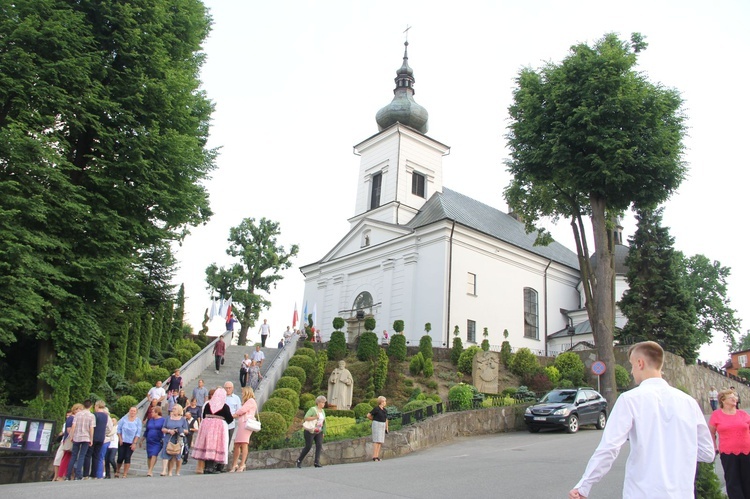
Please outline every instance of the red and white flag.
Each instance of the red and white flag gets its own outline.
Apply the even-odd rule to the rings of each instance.
[[[229,322],[231,318],[232,312],[232,298],[230,297],[227,302],[226,305],[226,311],[225,322]]]
[[[296,328],[297,321],[299,320],[296,301],[295,303],[293,315],[293,322],[292,327],[293,329]]]

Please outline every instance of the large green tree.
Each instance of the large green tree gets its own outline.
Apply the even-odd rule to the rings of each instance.
[[[633,341],[655,340],[668,351],[681,356],[689,363],[695,362],[701,342],[696,324],[696,313],[692,295],[689,290],[682,267],[682,255],[673,249],[673,239],[666,228],[661,225],[662,216],[661,209],[639,211],[637,215],[638,227],[630,241],[630,248],[626,262],[628,267],[627,277],[629,288],[623,295],[619,303],[620,308],[629,321],[616,337]]]
[[[247,332],[255,323],[263,309],[270,307],[271,303],[267,297],[282,277],[279,272],[290,267],[292,258],[298,254],[298,245],[292,245],[288,251],[276,241],[280,233],[279,223],[262,218],[256,225],[255,218],[246,218],[237,226],[231,228],[228,240],[230,244],[226,254],[240,260],[228,268],[220,268],[215,264],[210,265],[206,270],[207,281],[209,289],[216,292],[223,298],[231,297],[241,323],[238,344],[243,345],[247,343]]]
[[[738,344],[737,339],[740,329],[740,320],[735,316],[736,310],[731,307],[729,298],[727,294],[727,280],[731,273],[731,268],[722,266],[719,261],[712,261],[707,257],[700,254],[689,257],[685,257],[680,254],[685,281],[692,298],[697,317],[696,325],[700,344],[711,343],[715,333],[720,333],[730,350],[734,350]]]
[[[545,244],[551,240],[548,232],[537,226],[543,218],[570,220],[575,238],[586,304],[599,358],[609,367],[601,379],[605,397],[612,403],[616,396],[613,345],[614,319],[614,219],[634,204],[640,207],[654,207],[666,199],[679,185],[685,176],[685,167],[681,161],[684,118],[680,110],[682,102],[678,92],[653,83],[635,69],[638,53],[646,47],[641,36],[635,33],[629,43],[612,34],[607,34],[592,46],[581,44],[571,47],[570,55],[559,64],[549,63],[538,70],[527,68],[520,72],[509,111],[511,119],[508,141],[510,157],[506,164],[513,178],[504,192],[509,205],[523,216],[528,231],[538,230],[538,243]],[[591,232],[598,263],[592,272],[585,222],[587,216],[591,221]]]
[[[0,239],[0,355],[0,378],[16,371],[29,376],[14,386],[13,402],[35,395],[28,379],[49,394],[63,380],[69,380],[71,396],[87,395],[92,385],[91,351],[110,341],[107,335],[133,329],[132,311],[172,293],[150,270],[165,276],[170,272],[152,258],[170,242],[182,238],[190,226],[205,222],[211,214],[203,182],[213,168],[214,152],[205,148],[212,105],[199,88],[198,72],[203,60],[201,46],[211,22],[200,0],[0,0]],[[138,349],[128,348],[128,366],[132,365]],[[136,347],[128,337],[127,347]]]

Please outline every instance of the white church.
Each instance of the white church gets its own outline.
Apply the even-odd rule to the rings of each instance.
[[[317,309],[317,324],[324,342],[330,337],[334,317],[346,319],[347,341],[353,342],[364,329],[364,317],[374,316],[379,334],[384,330],[393,335],[393,321],[404,320],[406,340],[414,346],[425,333],[425,324],[430,322],[434,347],[450,346],[457,325],[464,346],[482,343],[484,327],[488,329],[490,346],[496,350],[504,340],[503,331],[508,329],[508,340],[514,349],[525,347],[540,355],[555,355],[577,345],[594,344],[582,299],[577,254],[555,241],[548,246],[534,246],[536,234],[525,234],[524,225],[510,215],[443,186],[443,158],[451,148],[428,135],[428,112],[413,100],[415,78],[408,64],[407,41],[402,66],[398,69],[393,101],[375,115],[379,132],[356,145],[354,153],[361,157],[355,208],[348,233],[319,261],[300,267],[305,279],[304,301]],[[616,254],[617,300],[624,290],[624,258],[628,248],[620,244]],[[618,310],[618,327],[625,323]]]

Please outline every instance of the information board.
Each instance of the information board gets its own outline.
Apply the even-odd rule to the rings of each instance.
[[[0,414],[0,427],[3,431],[0,435],[0,450],[43,453],[49,453],[53,442],[54,430],[55,425],[54,421],[5,415]]]

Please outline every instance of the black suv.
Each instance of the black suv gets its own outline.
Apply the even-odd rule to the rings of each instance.
[[[538,403],[527,408],[524,417],[529,431],[534,433],[543,428],[563,428],[569,433],[574,433],[578,431],[580,425],[595,424],[598,429],[604,429],[607,419],[607,402],[605,398],[592,388],[582,387],[567,389],[555,389],[546,394]]]

